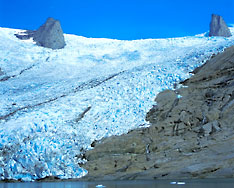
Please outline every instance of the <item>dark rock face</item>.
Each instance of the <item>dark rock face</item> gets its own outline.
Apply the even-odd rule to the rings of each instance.
[[[62,29],[59,21],[52,18],[48,18],[45,24],[44,24],[34,33],[33,38],[37,45],[49,48],[55,49],[59,49],[64,48],[65,44],[65,42]]]
[[[15,34],[16,37],[22,40],[27,40],[33,37],[35,32],[36,31],[28,30],[27,31]]]
[[[210,25],[210,31],[209,36],[219,36],[228,37],[232,36],[230,31],[222,17],[218,15],[212,14],[212,19]]]
[[[93,144],[94,149],[86,152],[83,157],[89,161],[82,166],[90,172],[83,180],[116,180],[149,179],[216,178],[234,178],[234,91],[234,46],[225,50],[225,52],[214,57],[201,67],[195,71],[195,75],[183,82],[184,87],[174,90],[166,90],[160,93],[156,98],[157,104],[147,113],[146,120],[150,121],[151,127],[131,131],[127,134],[120,136],[113,136],[109,138],[105,138]]]

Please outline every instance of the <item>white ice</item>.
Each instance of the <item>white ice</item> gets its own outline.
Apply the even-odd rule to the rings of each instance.
[[[125,41],[108,39],[97,39],[65,34],[66,47],[58,51],[36,46],[32,41],[24,41],[18,39],[13,35],[21,30],[0,28],[0,131],[0,179],[21,179],[25,181],[30,181],[48,176],[56,176],[60,178],[78,178],[85,175],[87,171],[79,167],[78,162],[83,162],[79,158],[80,150],[91,148],[90,144],[94,141],[108,136],[126,133],[132,129],[149,125],[145,120],[145,115],[154,103],[154,99],[157,93],[165,89],[172,89],[174,84],[190,76],[189,72],[209,59],[212,54],[220,52],[227,47],[234,44],[234,37],[227,38],[217,37],[205,37],[205,34],[190,37]],[[230,29],[234,35],[234,28]]]

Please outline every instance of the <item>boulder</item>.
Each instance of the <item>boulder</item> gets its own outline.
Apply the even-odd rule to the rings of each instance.
[[[221,16],[213,14],[212,15],[212,19],[210,25],[210,29],[209,36],[217,36],[228,37],[232,36],[230,31],[224,20]]]
[[[221,131],[220,130],[219,124],[217,120],[214,121],[209,123],[208,123],[202,126],[202,131],[204,134],[204,136],[208,136],[213,133],[217,131]]]
[[[52,18],[48,18],[46,22],[34,33],[33,38],[37,45],[53,49],[59,49],[64,48],[65,44],[66,46],[65,42],[62,29],[59,21]]]

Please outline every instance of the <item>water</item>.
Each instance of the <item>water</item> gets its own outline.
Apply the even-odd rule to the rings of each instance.
[[[87,182],[39,182],[31,183],[33,182],[27,183],[0,183],[0,188],[34,188],[184,188],[233,188],[234,186],[234,179],[208,179],[204,180],[166,180],[144,181],[109,181]]]

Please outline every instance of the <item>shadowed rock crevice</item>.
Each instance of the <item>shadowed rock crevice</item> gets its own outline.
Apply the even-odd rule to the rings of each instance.
[[[80,114],[79,115],[74,121],[77,123],[83,119],[87,112],[88,114],[89,110],[90,112],[91,106],[88,107]]]
[[[127,134],[120,136],[114,136],[97,141],[93,144],[94,149],[85,152],[83,156],[87,159],[87,163],[82,166],[90,172],[84,179],[87,180],[105,180],[160,179],[183,178],[234,178],[234,147],[234,133],[233,125],[234,119],[234,47],[230,47],[220,54],[207,61],[202,67],[196,70],[193,76],[181,83],[185,86],[175,90],[165,90],[158,94],[155,100],[157,104],[146,114],[146,120],[150,122],[151,126],[147,128],[143,128],[131,131]]]
[[[26,30],[26,31],[15,34],[16,37],[22,40],[27,40],[31,38],[33,38],[34,35],[36,31],[30,30]]]

